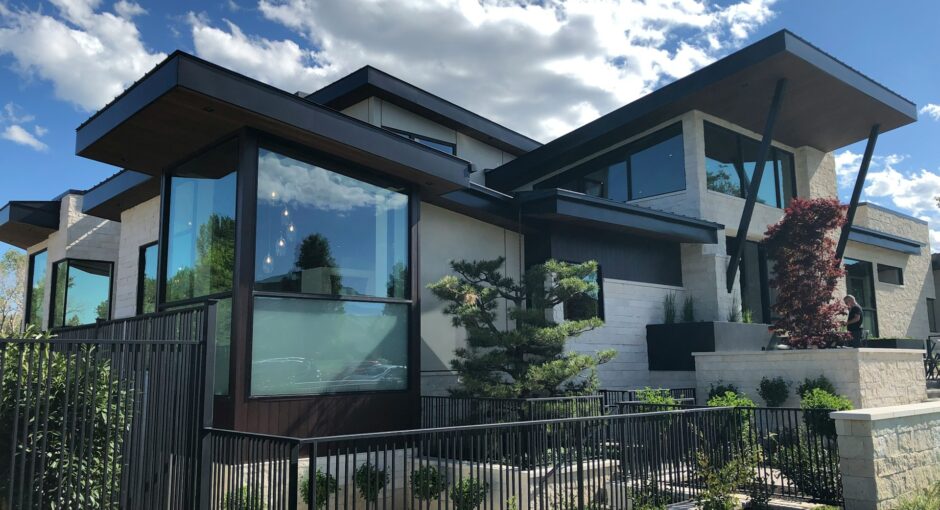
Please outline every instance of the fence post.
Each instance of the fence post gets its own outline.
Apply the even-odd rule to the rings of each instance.
[[[212,472],[211,445],[211,435],[208,429],[212,427],[214,415],[215,332],[217,301],[210,300],[205,303],[201,331],[204,356],[202,392],[202,403],[199,423],[194,425],[199,428],[194,432],[200,437],[198,471],[195,475],[200,509],[207,510],[211,507],[211,476]]]
[[[585,477],[583,462],[584,422],[582,421],[577,421],[576,462],[577,460],[577,479],[578,501],[578,510],[585,510],[584,491],[584,475]]]
[[[300,444],[295,442],[291,450],[291,456],[289,465],[288,480],[288,504],[287,508],[290,510],[296,510],[298,507],[298,476]],[[311,484],[315,486],[315,471],[311,471]],[[314,499],[311,501],[316,501],[314,493]]]

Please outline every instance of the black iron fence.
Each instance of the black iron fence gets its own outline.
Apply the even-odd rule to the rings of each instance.
[[[199,460],[199,434],[203,407],[206,330],[211,324],[209,306],[106,322],[91,326],[58,330],[55,338],[32,340],[0,339],[0,495],[8,508],[185,508],[195,499]]]
[[[306,439],[297,439],[209,429],[211,484],[203,495],[205,508],[297,508],[299,503],[320,510],[415,508],[458,510],[576,509],[597,508],[623,509],[680,502],[695,498],[715,476],[736,476],[735,491],[839,504],[842,498],[834,433],[829,435],[830,421],[827,414],[811,415],[793,409],[691,408],[664,411],[450,427]]]
[[[659,392],[666,393],[678,402],[686,404],[694,404],[696,400],[696,388],[688,388],[655,388],[633,389],[618,390],[602,389],[599,392],[603,398],[604,405],[608,409],[616,409],[617,405],[622,402],[640,401],[640,396],[645,392]]]
[[[421,428],[432,428],[493,423],[501,423],[562,418],[597,416],[604,414],[603,395],[513,399],[437,396],[421,396]]]
[[[925,365],[925,370],[927,381],[940,381],[940,337],[932,336],[926,340]]]

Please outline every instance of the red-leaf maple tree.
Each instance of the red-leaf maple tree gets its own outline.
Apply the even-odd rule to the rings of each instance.
[[[778,292],[776,303],[773,308],[778,317],[773,324],[777,331],[788,334],[787,343],[794,348],[833,347],[843,344],[848,340],[848,333],[841,331],[842,322],[840,318],[845,309],[841,301],[833,299],[834,289],[845,273],[840,260],[836,258],[836,242],[832,234],[834,230],[844,225],[846,208],[835,199],[806,199],[794,198],[785,210],[785,216],[767,230],[764,242],[768,256],[775,261],[775,276],[769,282]]]

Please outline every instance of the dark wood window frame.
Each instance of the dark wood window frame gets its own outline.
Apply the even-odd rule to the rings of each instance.
[[[24,312],[22,326],[24,329],[30,325],[29,320],[32,314],[32,297],[34,280],[35,264],[35,258],[39,255],[46,253],[48,258],[48,252],[45,248],[28,255],[27,276],[25,300]],[[46,276],[47,284],[45,293],[51,292],[51,287],[48,283],[49,281],[48,277],[51,272],[47,272]],[[37,327],[41,327],[41,324]]]
[[[114,270],[115,263],[113,261],[90,259],[82,259],[70,257],[66,257],[52,262],[51,267],[50,291],[50,304],[47,316],[48,318],[49,330],[66,327],[65,325],[55,325],[54,319],[56,292],[56,285],[58,269],[58,265],[62,262],[70,262],[72,261],[83,262],[105,263],[110,265],[108,292],[108,317],[102,320],[110,320],[112,315],[114,287],[115,283],[114,278],[115,275]],[[67,306],[68,300],[68,286],[66,286],[65,293],[63,297],[63,304]],[[67,269],[66,278],[68,278],[68,271],[71,267],[71,264],[67,264]]]
[[[158,269],[157,278],[155,284],[155,291],[159,284],[160,275],[159,270],[160,249],[158,240],[140,246],[138,250],[137,294],[136,295],[136,314],[140,316],[143,312],[143,308],[145,284],[145,276],[146,250],[157,245],[157,261]],[[155,297],[155,307],[159,311],[159,303]]]

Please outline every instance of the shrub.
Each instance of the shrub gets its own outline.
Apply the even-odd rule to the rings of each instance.
[[[786,401],[789,396],[789,389],[790,383],[786,381],[781,377],[776,377],[772,379],[764,376],[759,384],[758,393],[765,402],[768,407],[780,407]]]
[[[741,318],[740,311],[740,302],[736,293],[732,297],[731,306],[728,313],[728,322],[740,322]]]
[[[420,499],[427,501],[436,498],[445,489],[446,485],[444,478],[436,467],[430,465],[419,468],[412,472],[411,477],[411,483],[413,494]]]
[[[690,295],[685,298],[683,306],[683,322],[695,322],[694,311],[694,297]]]
[[[756,407],[756,404],[752,400],[742,393],[736,393],[731,391],[727,391],[723,394],[710,397],[706,404],[710,407]]]
[[[315,509],[321,509],[325,507],[328,501],[330,495],[336,494],[339,490],[337,480],[332,475],[323,473],[318,468],[315,473],[316,489],[316,500]],[[308,506],[315,507],[309,504],[312,491],[310,476],[305,476],[301,481],[300,486],[300,490],[303,501],[308,503]]]
[[[940,480],[928,488],[903,498],[894,510],[929,510],[940,509]]]
[[[651,406],[638,406],[638,412],[652,412],[668,410],[671,408],[666,406],[676,406],[677,402],[668,389],[655,389],[647,387],[636,392],[636,399]]]
[[[840,474],[839,459],[838,453],[833,450],[834,441],[826,439],[810,443],[804,435],[800,434],[798,438],[792,436],[783,438],[784,445],[778,448],[775,455],[776,461],[782,475],[796,485],[800,491],[818,501],[838,501],[842,495],[842,483]]]
[[[488,485],[484,482],[476,480],[472,478],[468,478],[455,483],[450,490],[450,496],[454,510],[474,510],[482,503],[488,490]]]
[[[663,300],[664,318],[664,324],[672,324],[676,322],[677,314],[677,297],[675,293],[670,293],[665,296]]]
[[[736,385],[730,383],[726,383],[719,381],[717,385],[711,385],[708,395],[708,400],[716,396],[723,395],[729,392],[737,394],[741,393],[739,389]]]
[[[264,510],[265,506],[261,498],[260,490],[252,490],[247,486],[243,486],[229,491],[223,498],[221,506],[222,510]]]
[[[771,510],[770,500],[775,492],[776,485],[772,479],[768,485],[765,479],[761,476],[754,476],[748,488],[748,499],[743,508],[749,510]]]
[[[377,501],[379,493],[385,486],[388,482],[389,476],[385,469],[379,469],[369,463],[366,463],[357,468],[354,475],[354,482],[358,489],[359,493],[366,502],[373,503]]]
[[[748,308],[746,308],[746,307],[742,309],[742,322],[745,323],[749,323],[747,324],[753,323],[753,315],[752,311]]]
[[[814,379],[810,378],[803,379],[805,380],[797,386],[797,394],[802,398],[810,391],[817,388],[825,391],[831,394],[837,394],[836,390],[834,386],[823,374]]]
[[[104,500],[119,492],[122,466],[122,427],[129,423],[124,409],[133,409],[137,392],[134,380],[122,380],[111,372],[111,362],[105,358],[95,362],[96,347],[89,345],[68,353],[57,352],[48,344],[7,344],[0,371],[0,452],[4,452],[0,467],[0,501],[5,501],[8,495],[12,455],[17,466],[22,466],[40,445],[44,445],[51,465],[34,479],[33,487],[24,489],[35,494],[56,494],[57,503],[64,507],[95,508],[105,506]],[[32,326],[16,334],[19,338],[38,341],[49,340],[48,334]],[[85,419],[74,420],[68,409],[81,409]],[[60,485],[59,473],[70,472],[69,482]],[[30,356],[34,364],[32,370],[22,370]],[[81,450],[67,447],[81,442],[86,446]],[[21,431],[15,439],[9,432],[15,429]],[[18,385],[23,389],[18,396],[16,391]]]
[[[804,411],[804,420],[809,430],[828,437],[832,437],[836,434],[834,421],[829,416],[829,411],[840,411],[853,409],[853,404],[849,399],[843,396],[835,395],[819,388],[814,388],[809,393],[805,394],[801,402],[801,407]]]
[[[704,452],[698,451],[696,460],[704,481],[702,491],[695,496],[695,502],[700,510],[735,510],[737,501],[734,495],[738,487],[743,486],[753,474],[753,468],[746,455],[736,455],[724,462],[716,462],[708,457]]]

